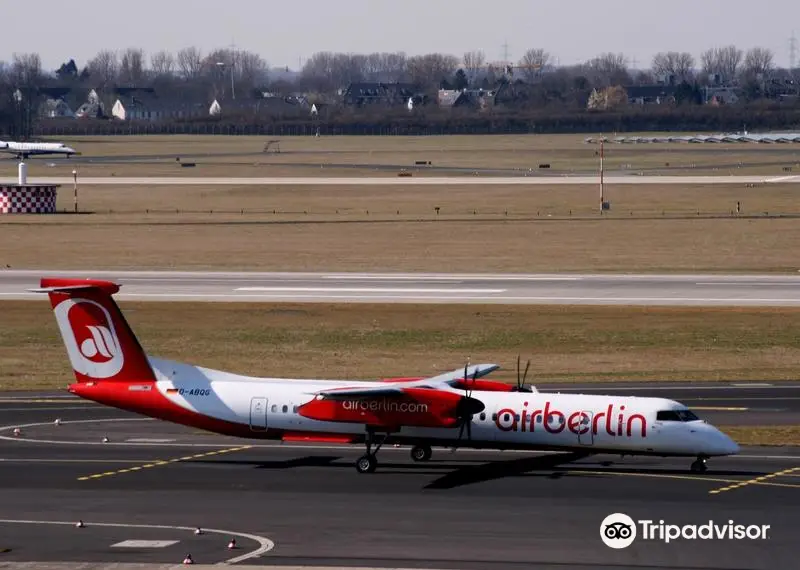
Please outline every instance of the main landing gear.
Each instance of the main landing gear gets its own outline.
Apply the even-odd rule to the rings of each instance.
[[[356,468],[359,473],[373,473],[377,467],[377,461],[376,457],[377,453],[387,438],[389,434],[385,434],[380,440],[373,451],[372,447],[375,436],[374,430],[368,428],[365,441],[366,447],[366,454],[358,459],[356,463]]]
[[[700,456],[692,463],[690,468],[693,473],[703,473],[707,471],[706,458],[704,457]]]
[[[417,462],[424,462],[430,460],[432,454],[432,450],[430,446],[426,445],[417,445],[412,447],[410,455],[413,460]]]

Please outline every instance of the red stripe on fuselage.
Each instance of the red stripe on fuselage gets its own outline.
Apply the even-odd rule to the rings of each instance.
[[[115,381],[96,381],[88,383],[77,383],[70,385],[69,391],[83,398],[128,411],[171,422],[220,434],[238,437],[267,439],[278,437],[276,433],[251,431],[250,425],[218,419],[183,408],[160,393],[154,383],[136,382],[136,386],[151,385],[151,390],[129,390],[130,383]]]

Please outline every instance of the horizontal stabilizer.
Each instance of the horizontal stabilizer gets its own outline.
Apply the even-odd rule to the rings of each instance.
[[[40,283],[40,287],[35,289],[29,289],[30,292],[50,293],[57,292],[71,292],[84,290],[100,290],[109,295],[112,295],[120,290],[120,285],[111,281],[87,279],[53,278],[43,278]]]

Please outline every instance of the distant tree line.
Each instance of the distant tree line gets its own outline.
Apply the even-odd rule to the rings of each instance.
[[[561,66],[545,48],[529,48],[517,62],[490,62],[479,49],[457,56],[438,53],[410,56],[404,53],[349,54],[326,52],[315,53],[297,70],[270,68],[261,55],[244,50],[218,49],[205,54],[193,46],[173,54],[162,50],[147,56],[142,49],[102,50],[82,65],[69,58],[56,70],[43,70],[38,53],[14,54],[11,62],[0,62],[0,132],[7,136],[24,138],[49,127],[65,131],[87,129],[85,121],[38,119],[43,90],[63,88],[68,103],[76,109],[90,88],[105,98],[117,87],[153,87],[161,98],[203,101],[250,98],[267,91],[278,96],[301,93],[312,103],[326,104],[327,112],[319,117],[296,119],[275,118],[253,122],[252,117],[205,117],[170,121],[174,128],[189,131],[205,124],[268,132],[282,125],[295,125],[307,130],[360,132],[371,129],[423,129],[425,124],[438,133],[453,129],[498,132],[523,130],[537,132],[595,132],[599,130],[691,130],[789,127],[798,125],[798,70],[777,68],[773,52],[760,46],[744,51],[732,45],[708,49],[697,59],[688,52],[671,51],[655,54],[648,69],[632,69],[623,53],[603,53],[579,65]],[[514,95],[490,110],[440,108],[435,104],[424,105],[412,113],[403,108],[352,109],[341,106],[341,96],[351,83],[408,83],[435,103],[439,89],[490,91],[512,85]],[[608,105],[591,108],[591,101],[606,97],[611,89],[633,90],[639,86],[673,85],[674,99],[665,105]],[[719,107],[708,106],[702,95],[704,87],[725,87],[737,91],[738,103]],[[104,125],[92,123],[91,132],[104,132]],[[152,129],[169,129],[166,124]],[[106,99],[107,109],[114,102]]]

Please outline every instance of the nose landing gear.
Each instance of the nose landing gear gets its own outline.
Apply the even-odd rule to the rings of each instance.
[[[376,456],[381,447],[390,434],[387,433],[382,437],[373,450],[373,440],[375,437],[375,433],[374,429],[368,428],[367,430],[365,443],[366,445],[366,454],[358,459],[355,464],[356,468],[359,473],[373,473],[377,467],[377,461]]]
[[[707,471],[706,458],[701,456],[692,463],[690,468],[693,473],[703,473]]]

